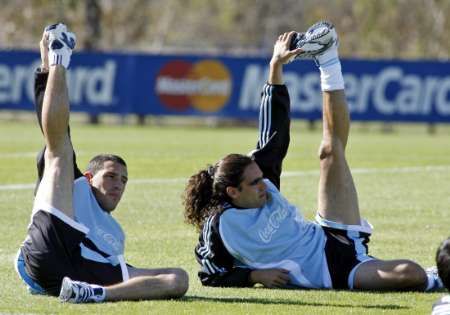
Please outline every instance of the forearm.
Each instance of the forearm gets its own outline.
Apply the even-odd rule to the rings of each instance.
[[[255,284],[250,279],[250,274],[252,271],[251,269],[243,268],[234,268],[227,272],[223,273],[219,273],[211,275],[199,275],[201,280],[202,284],[206,286],[221,287],[251,287]]]
[[[252,284],[260,283],[266,287],[272,288],[277,287],[282,287],[286,286],[289,282],[290,278],[289,277],[289,271],[285,269],[279,268],[275,268],[271,269],[264,269],[254,270],[250,273],[249,278]]]
[[[278,60],[271,59],[269,66],[269,70],[268,83],[274,85],[280,85],[284,84],[283,79],[283,64]]]

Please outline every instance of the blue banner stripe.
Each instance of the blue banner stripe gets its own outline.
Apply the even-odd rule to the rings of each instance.
[[[88,53],[75,51],[71,59],[71,66],[67,75],[71,110],[95,114],[107,113],[149,115],[188,115],[246,119],[256,119],[263,108],[260,118],[260,144],[267,142],[270,132],[270,110],[267,103],[270,96],[269,88],[261,100],[261,92],[266,83],[268,66],[266,58],[246,58],[186,55],[156,55],[105,53]],[[424,60],[416,61],[384,60],[357,60],[341,59],[348,103],[353,120],[366,121],[444,122],[450,122],[450,62],[444,62]],[[0,51],[0,110],[33,110],[33,71],[41,65],[38,51]],[[290,93],[292,118],[299,118],[311,120],[321,119],[321,97],[319,73],[312,60],[299,60],[285,66],[284,77]]]

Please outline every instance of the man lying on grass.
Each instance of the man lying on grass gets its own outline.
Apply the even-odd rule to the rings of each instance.
[[[345,154],[349,131],[349,116],[344,91],[344,83],[338,53],[338,39],[333,25],[326,22],[318,22],[305,33],[290,32],[280,35],[274,46],[267,84],[263,87],[259,123],[259,139],[256,150],[249,156],[238,154],[227,155],[214,165],[192,176],[186,186],[184,200],[186,220],[201,230],[199,243],[194,251],[201,268],[199,275],[201,282],[208,286],[228,286],[245,287],[260,283],[267,287],[319,288],[375,290],[433,290],[443,287],[434,270],[426,271],[415,262],[408,260],[380,260],[368,255],[368,245],[371,227],[360,215],[357,194]],[[290,103],[288,91],[283,82],[282,66],[293,58],[312,57],[319,67],[323,97],[323,138],[319,149],[320,173],[316,222],[307,222],[279,191],[282,162],[289,147]]]
[[[44,135],[46,147],[38,159],[39,178],[28,235],[18,253],[16,261],[16,269],[29,288],[31,292],[59,296],[62,301],[77,303],[127,300],[176,298],[184,295],[188,288],[188,274],[180,268],[148,269],[135,268],[125,263],[124,256],[124,246],[125,236],[118,222],[111,216],[111,212],[116,208],[125,190],[128,178],[126,162],[116,155],[102,154],[95,157],[89,162],[87,172],[83,175],[77,167],[68,128],[69,116],[69,103],[65,75],[70,62],[71,52],[75,45],[75,35],[69,32],[64,24],[54,24],[45,29],[41,43],[42,66],[36,75],[35,89],[38,120]]]

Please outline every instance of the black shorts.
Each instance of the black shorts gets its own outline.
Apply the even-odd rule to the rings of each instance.
[[[44,289],[46,293],[55,296],[59,295],[61,284],[63,277],[67,276],[74,280],[82,281],[95,284],[104,285],[111,285],[123,281],[120,264],[113,266],[112,264],[96,262],[82,257],[80,245],[82,243],[92,247],[92,242],[87,238],[85,233],[75,228],[55,215],[46,211],[40,210],[35,212],[28,230],[28,235],[21,249],[26,271],[29,276]]]
[[[357,268],[362,263],[373,259],[374,258],[368,255],[368,245],[370,234],[365,232],[348,230],[330,227],[322,226],[327,238],[325,246],[325,253],[333,289],[353,289],[354,276]]]

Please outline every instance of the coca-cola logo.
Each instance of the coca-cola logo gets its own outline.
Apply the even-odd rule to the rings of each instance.
[[[230,73],[222,62],[214,60],[204,60],[194,63],[181,60],[175,60],[167,63],[162,67],[157,76],[155,90],[162,104],[173,110],[180,111],[184,111],[192,107],[203,112],[215,112],[221,109],[227,102],[230,96],[232,85]]]

